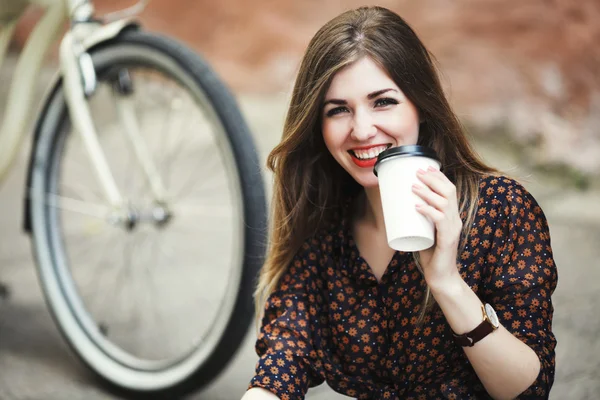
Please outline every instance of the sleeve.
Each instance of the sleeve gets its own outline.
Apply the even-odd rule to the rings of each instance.
[[[324,372],[316,350],[313,346],[317,328],[321,297],[317,294],[318,265],[317,246],[305,243],[292,261],[276,289],[267,300],[256,345],[256,351],[259,357],[255,375],[251,380],[249,387],[259,387],[269,390],[283,400],[298,400],[303,399],[309,387],[316,386],[324,382]]]
[[[487,260],[489,268],[485,288],[485,299],[494,307],[503,326],[515,336],[532,348],[539,357],[541,365],[540,372],[534,383],[517,398],[522,399],[547,399],[554,380],[555,370],[555,353],[556,339],[552,331],[553,308],[551,298],[557,284],[557,270],[553,257],[547,220],[541,208],[531,194],[519,184],[512,180],[512,184],[506,187],[504,199],[498,199],[501,204],[495,219],[492,246]]]

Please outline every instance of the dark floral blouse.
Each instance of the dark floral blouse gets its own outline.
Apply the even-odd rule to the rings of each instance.
[[[453,342],[452,331],[438,306],[427,314],[422,325],[416,325],[424,295],[425,283],[410,254],[397,251],[379,283],[357,250],[347,217],[338,218],[338,224],[307,240],[298,252],[276,289],[268,299],[256,348],[260,358],[249,387],[263,387],[284,400],[303,399],[308,389],[325,381],[337,392],[360,399],[490,399],[461,348]],[[523,399],[546,399],[554,380],[556,340],[552,332],[553,309],[550,297],[557,284],[557,272],[552,253],[548,225],[543,212],[531,194],[517,182],[505,177],[486,177],[481,180],[477,214],[465,249],[459,254],[458,263],[462,277],[480,298],[494,307],[503,326],[535,351],[541,362],[541,369],[536,381],[518,398]]]

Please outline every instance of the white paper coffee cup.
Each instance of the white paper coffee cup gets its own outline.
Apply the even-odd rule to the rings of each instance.
[[[430,166],[440,170],[440,163],[432,149],[422,146],[411,145],[391,148],[381,153],[374,167],[374,172],[378,177],[382,205],[388,245],[395,250],[410,252],[419,251],[432,247],[435,242],[435,227],[432,221],[417,211],[416,204],[426,204],[423,200],[413,192],[412,185],[416,183],[423,184],[417,177],[417,171],[421,169],[426,170]]]

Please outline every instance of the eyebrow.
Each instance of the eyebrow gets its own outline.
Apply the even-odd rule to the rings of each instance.
[[[367,95],[367,99],[372,99],[377,97],[385,93],[391,91],[395,91],[396,93],[396,90],[392,88],[388,88],[386,89],[382,89],[371,93]],[[341,99],[330,99],[325,101],[323,106],[325,106],[329,104],[342,105],[346,105],[348,101]]]

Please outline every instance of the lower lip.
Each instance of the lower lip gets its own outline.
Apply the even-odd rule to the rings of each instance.
[[[350,153],[352,161],[358,166],[362,168],[372,168],[376,164],[377,158],[378,157],[375,157],[371,159],[366,160],[362,160],[356,157],[352,154]]]

